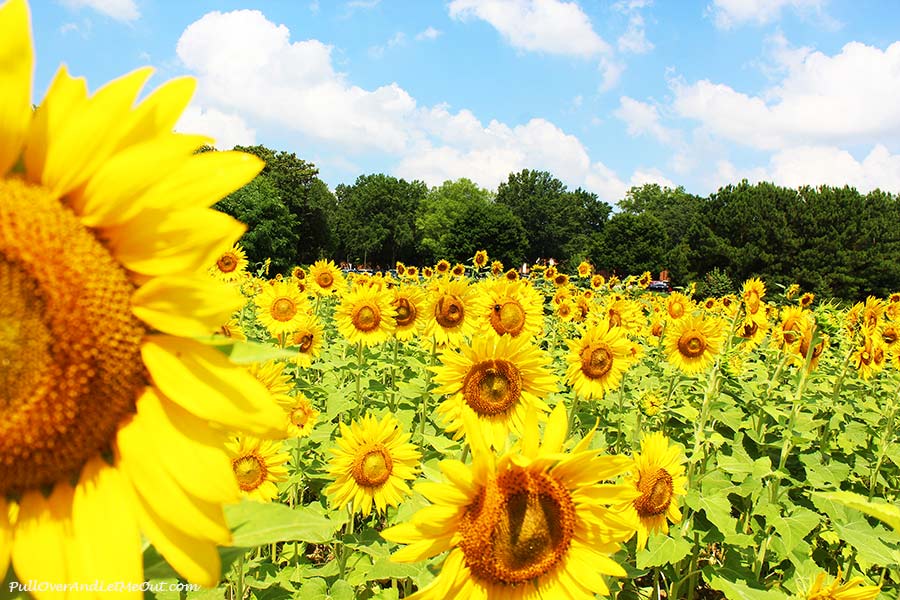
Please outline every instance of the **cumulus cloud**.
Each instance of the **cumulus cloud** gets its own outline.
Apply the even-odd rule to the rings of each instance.
[[[633,99],[627,96],[621,96],[619,108],[614,111],[614,115],[626,123],[628,134],[633,136],[650,135],[663,143],[670,143],[675,140],[676,135],[674,131],[663,126],[660,121],[660,115],[656,106]]]
[[[73,9],[90,8],[115,20],[126,23],[134,21],[140,18],[140,12],[134,0],[62,0],[62,3],[66,6]]]
[[[658,184],[663,187],[675,188],[677,185],[656,169],[638,169],[634,171],[628,181],[623,180],[611,169],[602,162],[597,162],[592,165],[586,180],[587,188],[596,193],[600,199],[610,203],[616,203],[625,197],[627,192],[631,187],[654,183]]]
[[[452,18],[461,20],[480,19],[489,23],[514,47],[524,50],[589,58],[610,52],[610,46],[594,30],[588,17],[575,2],[565,2],[557,0],[453,0],[449,6],[449,13]]]
[[[204,109],[194,106],[189,106],[184,112],[175,127],[176,131],[184,133],[201,133],[214,138],[214,147],[221,149],[230,149],[237,145],[249,146],[256,143],[256,133],[254,129],[250,128],[240,116],[235,114],[227,114],[215,109]]]
[[[711,15],[717,28],[726,30],[746,24],[764,25],[779,19],[783,10],[788,7],[801,16],[814,16],[829,26],[833,26],[837,23],[824,11],[827,0],[714,0],[707,8],[707,13]]]
[[[669,81],[675,96],[672,106],[679,116],[696,120],[713,134],[737,143],[759,149],[773,150],[806,144],[820,145],[892,143],[900,133],[900,105],[895,100],[900,84],[900,41],[883,50],[857,42],[850,42],[834,57],[804,49],[792,51],[788,48],[781,48],[781,65],[787,74],[778,84],[758,95],[744,94],[725,84],[703,80],[689,84],[678,78]]]
[[[424,30],[415,35],[415,40],[418,41],[429,40],[433,40],[440,36],[442,32],[439,30],[431,26],[429,26]]]

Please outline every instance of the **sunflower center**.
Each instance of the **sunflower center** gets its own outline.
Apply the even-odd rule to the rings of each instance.
[[[439,325],[445,328],[453,328],[459,326],[462,322],[464,318],[464,306],[461,300],[455,296],[444,295],[440,298],[435,307],[434,314],[435,318]]]
[[[305,353],[309,351],[312,345],[313,341],[313,336],[307,333],[300,337],[299,344],[299,351]]]
[[[681,335],[677,344],[678,349],[682,356],[689,358],[695,358],[702,355],[706,349],[707,344],[703,334],[695,330],[688,330]]]
[[[321,272],[316,275],[316,281],[319,286],[323,288],[328,288],[332,286],[334,282],[334,277],[330,272],[324,271],[326,272]]]
[[[760,305],[760,299],[757,293],[751,292],[746,299],[747,310],[749,314],[755,314],[759,311]]]
[[[675,302],[668,307],[669,314],[673,319],[677,319],[683,316],[685,312],[685,309],[682,303],[678,302]]]
[[[297,306],[290,298],[280,297],[272,303],[270,311],[272,318],[278,321],[284,322],[289,321],[297,314]]]
[[[604,345],[598,347],[590,346],[581,351],[581,371],[588,377],[594,379],[601,378],[611,371],[613,364],[613,356],[609,348]]]
[[[374,330],[379,326],[381,319],[381,314],[377,307],[368,304],[364,304],[355,308],[352,314],[352,322],[354,326],[358,331],[367,332]]]
[[[293,409],[290,414],[290,418],[293,425],[301,428],[305,426],[309,420],[311,413],[309,409],[305,406],[300,406]]]
[[[260,487],[265,480],[267,475],[267,469],[264,460],[254,453],[233,459],[232,464],[233,469],[240,488],[244,491],[252,491]]]
[[[550,571],[565,557],[575,532],[575,507],[569,492],[556,478],[546,473],[536,473],[520,469],[506,472],[495,480],[491,479],[461,519],[460,530],[462,537],[460,544],[466,564],[475,576],[485,581],[513,585],[531,581]]]
[[[882,334],[882,338],[885,343],[890,346],[896,342],[898,338],[898,334],[896,330],[892,329],[885,329]]]
[[[64,205],[42,188],[14,179],[0,179],[0,496],[43,486],[74,476],[91,457],[108,448],[122,419],[134,410],[136,396],[146,383],[139,345],[146,329],[131,313],[130,301],[134,288],[123,269],[98,240]]]
[[[622,327],[622,318],[620,313],[615,309],[609,309],[609,328],[618,327]]]
[[[351,474],[357,484],[363,487],[377,487],[385,483],[392,473],[393,462],[389,452],[383,444],[379,443],[370,449],[358,455],[355,459],[351,468]]]
[[[217,268],[223,273],[232,273],[237,267],[238,261],[235,255],[230,252],[226,252],[217,260]]]
[[[396,307],[396,314],[395,318],[396,324],[400,327],[405,327],[411,325],[415,320],[417,315],[417,311],[414,305],[411,304],[407,298],[396,298],[392,304]]]
[[[740,330],[739,337],[746,339],[750,339],[757,333],[759,328],[758,324],[754,320],[744,324],[743,325]]]
[[[524,309],[518,301],[513,299],[505,299],[502,302],[495,304],[490,317],[490,321],[493,328],[498,335],[502,335],[507,333],[514,337],[520,334],[524,327],[526,320],[526,315]]]
[[[481,416],[491,416],[505,413],[518,402],[521,396],[522,380],[518,368],[513,364],[505,360],[489,360],[474,365],[466,376],[463,383],[463,392],[464,398],[469,407]]]
[[[633,501],[633,505],[640,517],[651,517],[664,514],[668,510],[673,494],[673,479],[666,469],[659,468],[654,472],[647,474],[642,474],[638,483],[638,488],[643,495]]]

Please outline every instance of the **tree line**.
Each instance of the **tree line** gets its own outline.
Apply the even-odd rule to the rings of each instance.
[[[527,169],[511,174],[493,193],[464,178],[433,187],[383,174],[360,175],[353,184],[339,184],[332,192],[319,177],[316,166],[290,153],[255,146],[235,148],[258,155],[267,164],[259,176],[215,205],[249,225],[241,241],[252,263],[270,259],[273,272],[287,273],[293,266],[323,258],[387,269],[399,261],[412,265],[430,265],[442,258],[465,263],[481,248],[510,268],[552,257],[571,270],[582,260],[589,260],[598,271],[623,275],[667,270],[674,286],[697,281],[701,289],[734,288],[750,276],[762,277],[770,287],[795,283],[818,294],[855,301],[870,294],[884,296],[900,288],[900,201],[896,195],[876,190],[864,195],[853,188],[813,187],[790,189],[767,183],[729,185],[706,197],[689,194],[681,187],[673,189],[651,184],[632,188],[615,209],[584,189],[571,190],[551,173]]]

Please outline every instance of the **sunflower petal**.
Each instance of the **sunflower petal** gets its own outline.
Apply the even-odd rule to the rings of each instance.
[[[60,130],[51,132],[41,183],[56,195],[62,197],[91,178],[115,150],[123,131],[122,123],[129,119],[134,102],[141,88],[152,73],[152,68],[144,67],[110,82],[100,89],[80,107],[75,118],[67,119]]]
[[[9,508],[6,499],[0,495],[0,578],[4,578],[8,569],[10,557],[10,552],[12,544],[12,537],[13,529],[9,517]]]
[[[230,247],[245,231],[245,226],[228,215],[209,209],[190,209],[186,210],[146,210],[139,216],[117,226],[100,230],[108,239],[113,255],[127,268],[140,274],[154,276],[198,273],[212,265],[224,249]]]
[[[189,337],[207,336],[227,321],[232,314],[243,305],[243,298],[238,290],[210,279],[202,278],[170,277],[160,277],[153,279],[138,289],[132,296],[132,312],[140,319],[157,330],[174,335]]]
[[[45,499],[39,490],[30,490],[24,494],[19,505],[19,513],[15,527],[14,542],[11,555],[13,567],[20,581],[34,580],[64,583],[75,581],[78,570],[71,560],[75,557],[71,515],[73,489],[66,483],[57,483],[50,497]],[[65,597],[65,593],[59,594],[49,591],[32,591],[33,595],[39,600],[46,598]]]
[[[29,123],[32,115],[31,100],[31,89],[34,67],[34,54],[31,39],[30,17],[27,3],[23,0],[13,0],[0,6],[0,63],[0,89],[4,90],[0,96],[0,178],[17,162],[28,130]]]
[[[215,544],[203,539],[192,537],[171,525],[163,519],[147,504],[143,498],[136,494],[134,504],[136,508],[141,530],[171,566],[187,581],[207,587],[215,587],[221,576],[221,561]]]
[[[219,351],[194,341],[170,336],[155,336],[146,341],[142,347],[144,362],[157,386],[165,396],[199,417],[223,424],[230,428],[263,437],[279,437],[284,435],[285,419],[284,412],[272,399],[267,389],[246,370],[229,362],[226,356]]]
[[[85,465],[78,484],[75,489],[72,507],[72,520],[78,551],[84,563],[84,571],[88,581],[98,581],[103,585],[119,582],[138,584],[143,583],[142,544],[136,516],[128,499],[127,484],[118,470],[97,456]],[[143,596],[138,586],[132,591],[124,592],[132,598],[139,598]]]
[[[561,452],[567,435],[568,424],[564,402],[560,401],[554,409],[551,414],[544,432],[544,436],[541,451],[544,453],[556,453]]]
[[[144,206],[137,200],[143,192],[154,185],[191,157],[194,151],[211,139],[205,136],[191,135],[166,134],[131,146],[111,157],[89,181],[82,192],[74,192],[70,198],[70,205],[86,226],[92,227],[112,225],[126,221],[136,216]]]
[[[179,77],[166,82],[154,90],[137,106],[132,116],[134,127],[122,138],[117,149],[128,147],[142,140],[150,139],[159,135],[172,132],[176,123],[189,103],[196,89],[196,79],[192,77]]]
[[[152,510],[187,535],[224,544],[230,543],[231,536],[220,505],[203,501],[187,493],[157,459],[155,439],[157,434],[144,417],[142,407],[138,405],[138,413],[119,429],[116,441],[118,452],[118,464],[131,482],[138,496],[143,498]]]
[[[140,201],[143,206],[160,209],[199,207],[205,208],[210,207],[226,195],[238,189],[253,179],[264,167],[265,163],[255,155],[234,151],[200,153],[193,156],[147,191]]]

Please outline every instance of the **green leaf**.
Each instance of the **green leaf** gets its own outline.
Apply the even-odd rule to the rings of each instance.
[[[702,570],[704,578],[711,588],[723,593],[728,600],[784,600],[789,597],[782,592],[774,589],[768,590],[751,586],[737,573],[726,568],[716,567],[709,565]]]
[[[285,541],[301,541],[313,543],[324,543],[330,541],[339,524],[319,514],[307,507],[292,508],[281,504],[267,504],[245,501],[239,504],[224,507],[226,518],[233,531],[233,546],[251,547]]]
[[[333,600],[355,600],[355,593],[350,584],[343,580],[338,579],[332,586],[330,590],[329,597]]]
[[[785,553],[789,553],[800,544],[809,533],[819,524],[820,516],[815,512],[799,507],[795,507],[792,511],[790,515],[780,516],[776,514],[771,516],[771,518],[767,517],[768,524],[772,525],[784,544]]]
[[[872,502],[861,495],[850,492],[842,491],[815,494],[874,517],[893,528],[896,532],[900,533],[900,508],[895,505],[882,502]]]
[[[675,538],[663,535],[654,535],[649,538],[647,548],[637,553],[637,568],[644,569],[651,567],[663,566],[667,564],[674,564],[689,554],[694,546],[691,543],[683,538]]]
[[[210,336],[201,338],[193,338],[200,342],[214,346],[228,356],[231,362],[241,364],[257,363],[275,359],[292,360],[300,353],[295,350],[284,349],[273,345],[241,340],[219,336]]]
[[[900,564],[900,554],[894,544],[891,548],[883,542],[886,532],[873,527],[861,518],[848,523],[834,522],[832,524],[837,534],[846,542],[854,548],[862,559],[879,566],[891,566]]]

